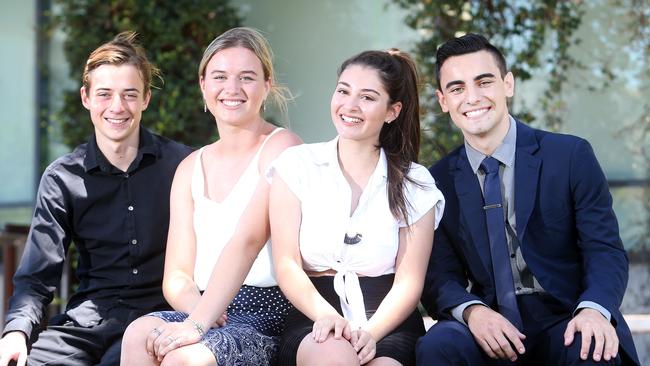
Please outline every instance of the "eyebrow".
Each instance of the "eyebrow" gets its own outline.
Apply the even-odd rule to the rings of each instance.
[[[129,88],[122,90],[125,92],[135,92],[139,93],[140,91],[136,88]],[[97,88],[96,91],[111,91],[114,89],[106,88]]]
[[[485,78],[495,78],[495,75],[491,73],[483,73],[473,78],[474,82]],[[451,87],[455,85],[461,85],[465,84],[464,81],[460,80],[454,80],[449,82],[445,85],[445,89],[449,89]]]
[[[239,73],[240,74],[252,74],[257,76],[257,74],[255,71],[251,70],[244,70]],[[220,73],[227,74],[227,72],[223,70],[213,70],[209,73],[212,74],[216,74]]]
[[[362,92],[368,92],[373,93],[379,96],[381,95],[379,92],[373,89],[367,88],[361,89]],[[351,87],[349,83],[342,81],[340,81],[336,84],[341,84],[347,87]]]

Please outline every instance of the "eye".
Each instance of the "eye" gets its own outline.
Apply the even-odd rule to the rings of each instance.
[[[136,94],[130,93],[125,95],[125,98],[130,99],[135,99],[139,96]]]
[[[240,77],[240,81],[247,82],[254,81],[254,78],[253,77],[244,75]]]
[[[212,78],[215,80],[221,81],[226,80],[226,77],[223,75],[216,75]]]
[[[361,98],[363,100],[370,101],[374,101],[377,99],[373,96],[369,95],[362,95]]]
[[[480,81],[478,85],[482,87],[488,86],[492,84],[494,82],[491,80],[484,80]]]
[[[336,90],[336,94],[337,93],[344,95],[348,95],[349,94],[347,90],[345,89],[340,88]]]
[[[463,92],[464,91],[464,87],[452,87],[454,88],[450,89],[450,93],[455,94],[459,94]]]
[[[109,93],[105,92],[100,92],[95,94],[97,95],[95,96],[102,97],[109,97]]]

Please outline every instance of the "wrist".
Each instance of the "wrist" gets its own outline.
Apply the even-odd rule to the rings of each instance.
[[[469,306],[463,311],[462,317],[466,324],[469,324],[469,321],[472,314],[478,310],[485,307],[485,305],[481,304],[473,304]]]
[[[185,321],[186,322],[192,326],[197,332],[198,333],[200,338],[204,338],[205,334],[206,327],[199,322],[195,321],[195,320],[188,316]]]

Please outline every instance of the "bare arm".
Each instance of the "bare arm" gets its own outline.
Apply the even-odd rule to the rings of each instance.
[[[377,342],[402,323],[416,307],[420,298],[433,241],[435,217],[433,208],[416,222],[405,228],[400,228],[399,239],[399,247],[396,260],[395,280],[391,289],[383,300],[375,313],[369,320],[366,329]]]
[[[299,246],[299,234],[302,214],[299,200],[282,179],[277,174],[273,179],[270,196],[270,217],[273,240],[273,257],[280,287],[285,295],[297,309],[312,320],[326,319],[330,327],[326,326],[313,335],[317,341],[324,341],[332,328],[335,332],[335,337],[343,334],[349,339],[349,328],[343,318],[318,292],[303,269]]]

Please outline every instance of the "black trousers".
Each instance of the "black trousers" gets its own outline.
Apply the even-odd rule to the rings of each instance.
[[[106,317],[92,326],[82,326],[64,313],[53,317],[47,327],[33,338],[26,365],[77,365],[81,366],[92,365],[119,365],[120,359],[122,335],[133,318],[135,313],[131,310],[115,309],[110,311]]]

